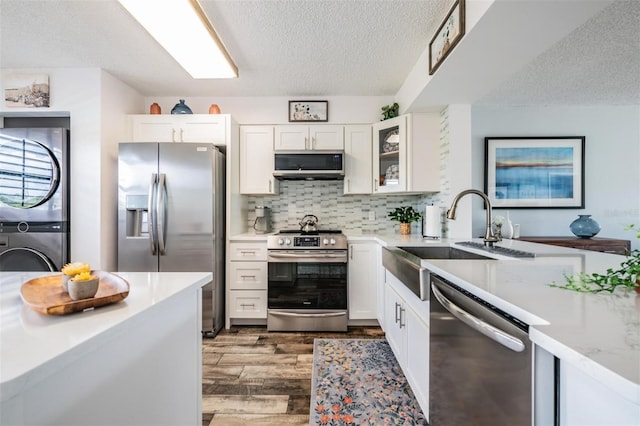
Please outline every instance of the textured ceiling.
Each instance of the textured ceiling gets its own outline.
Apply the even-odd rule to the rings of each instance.
[[[240,78],[232,80],[193,80],[127,13],[115,0],[0,0],[0,68],[100,67],[148,96],[342,96],[346,95],[391,96],[396,94],[454,0],[199,0],[239,68]],[[613,4],[532,62],[478,102],[484,104],[640,104],[640,0],[616,0]]]
[[[617,105],[640,104],[640,1],[636,0],[615,1],[615,2],[535,59],[526,67],[508,79],[498,88],[477,102],[479,104],[537,105],[581,105],[604,104]]]
[[[193,96],[211,94],[222,96],[317,95],[394,95],[449,8],[452,0],[225,0],[201,0],[202,5],[239,69],[240,78],[232,80],[194,80],[162,50],[151,38],[115,0],[1,0],[1,16],[2,68],[54,67],[101,67],[147,95],[172,95]]]

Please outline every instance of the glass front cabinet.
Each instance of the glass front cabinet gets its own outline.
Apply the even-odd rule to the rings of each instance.
[[[400,116],[373,124],[374,147],[373,152],[373,181],[374,193],[419,192],[439,192],[439,114],[415,113]]]

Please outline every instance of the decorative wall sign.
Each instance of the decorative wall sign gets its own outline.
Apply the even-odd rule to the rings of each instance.
[[[571,137],[485,137],[485,190],[494,208],[584,208],[584,154],[585,136],[574,136]]]
[[[50,99],[49,76],[45,74],[8,74],[3,77],[4,83],[4,89],[5,105],[8,107],[50,107]]]
[[[328,122],[328,101],[303,101],[289,101],[289,122]]]
[[[432,75],[442,63],[464,35],[465,31],[465,0],[456,0],[445,19],[436,32],[429,45],[429,74]]]

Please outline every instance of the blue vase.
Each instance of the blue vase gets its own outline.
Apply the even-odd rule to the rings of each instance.
[[[579,217],[570,224],[570,228],[573,234],[581,238],[590,238],[598,234],[601,229],[601,227],[595,220],[591,218],[591,215],[578,215]]]
[[[175,105],[171,111],[171,114],[192,114],[192,110],[185,104],[183,99],[180,99],[178,104]]]

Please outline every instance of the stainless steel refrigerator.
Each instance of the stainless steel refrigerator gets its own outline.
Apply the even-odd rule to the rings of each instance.
[[[224,155],[214,145],[186,143],[120,143],[119,148],[118,173],[118,271],[199,272],[213,272],[213,282],[202,289],[202,330],[204,335],[214,335],[224,326],[224,232],[225,166]]]

